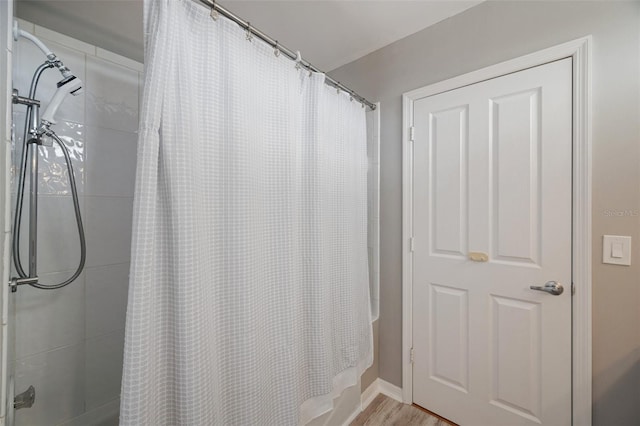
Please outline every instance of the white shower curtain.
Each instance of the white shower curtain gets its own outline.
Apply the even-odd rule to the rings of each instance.
[[[139,140],[132,257],[120,421],[122,425],[290,425],[303,424],[332,408],[332,400],[346,387],[357,383],[358,377],[372,362],[372,339],[367,260],[367,169],[365,113],[360,104],[324,84],[324,75],[307,73],[259,40],[247,41],[244,31],[227,19],[212,20],[207,9],[189,0],[145,0],[145,82]]]

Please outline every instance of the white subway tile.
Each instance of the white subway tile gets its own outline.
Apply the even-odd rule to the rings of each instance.
[[[131,69],[140,72],[143,70],[143,64],[139,62],[129,58],[117,54],[99,47],[96,47],[96,56],[98,57],[114,63]]]
[[[15,385],[16,393],[22,392],[32,385],[36,388],[36,402],[32,408],[15,411],[15,426],[32,425],[52,425],[77,416],[84,411],[85,403],[85,369],[84,344],[80,344],[42,353],[30,357],[19,359],[15,362]]]
[[[10,296],[15,298],[16,312],[15,324],[16,330],[16,358],[23,358],[53,349],[82,343],[84,339],[85,323],[85,313],[84,304],[85,294],[84,273],[73,282],[63,288],[49,291],[39,289],[26,285],[20,286],[17,292]],[[53,284],[63,281],[72,275],[73,271],[62,273],[40,275],[40,282],[44,284]]]
[[[87,57],[87,111],[86,124],[96,126],[132,132],[138,131],[138,72],[105,60]]]
[[[79,264],[80,256],[80,244],[72,196],[40,196],[38,202],[38,242],[37,261],[39,274],[75,270]],[[28,223],[29,211],[28,189],[24,205],[20,240],[22,265],[27,269],[28,257]],[[83,204],[84,198],[80,198],[81,215],[86,228],[86,219]]]
[[[96,408],[112,400],[118,396],[120,392],[123,362],[124,342],[124,329],[101,337],[86,340],[86,409],[89,410]]]
[[[132,197],[134,193],[137,152],[137,134],[99,127],[88,126],[86,143],[87,149],[86,188],[86,194],[93,196],[123,196]]]
[[[84,53],[96,56],[96,47],[88,43],[82,41],[38,25],[35,25],[35,35],[42,39],[43,42],[51,49],[48,42],[53,42]],[[54,49],[54,53],[58,54]]]
[[[131,232],[133,204],[133,199],[121,197],[86,197],[85,203],[87,212],[87,243],[89,247],[87,261],[87,267],[112,265],[129,262],[130,258]]]
[[[66,160],[60,147],[57,143],[51,141],[51,146],[39,146],[38,189],[40,195],[71,195],[71,189]],[[61,121],[56,125],[56,133],[63,142],[71,158],[78,195],[84,193],[85,171],[84,125],[72,122]],[[15,166],[12,175],[14,185],[17,177],[17,170],[20,166],[24,136],[24,127],[25,113],[14,114],[16,127],[15,148],[13,158]]]
[[[88,268],[86,272],[86,292],[85,296],[86,316],[86,338],[91,338],[125,328],[129,275],[129,263],[102,267]]]

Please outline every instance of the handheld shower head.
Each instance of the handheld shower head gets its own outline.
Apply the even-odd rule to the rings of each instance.
[[[82,93],[83,87],[82,81],[74,75],[52,51],[38,38],[32,34],[19,28],[17,21],[14,21],[13,30],[13,36],[16,41],[21,37],[25,38],[35,44],[44,54],[50,67],[55,67],[59,70],[63,77],[61,81],[57,83],[57,90],[42,115],[42,122],[41,131],[44,132],[51,125],[57,123],[54,119],[56,112],[67,95],[70,94],[76,96]]]
[[[41,118],[44,126],[48,128],[51,124],[55,124],[56,122],[54,118],[58,109],[67,95],[69,94],[76,96],[82,93],[83,89],[83,81],[71,74],[69,76],[57,83],[58,88],[45,110]]]

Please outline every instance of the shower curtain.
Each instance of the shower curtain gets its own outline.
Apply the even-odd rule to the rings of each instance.
[[[372,363],[372,339],[367,260],[367,170],[365,112],[361,105],[323,83],[325,75],[306,72],[259,40],[249,40],[243,29],[223,18],[214,21],[206,8],[189,0],[145,0],[145,84],[140,125],[131,267],[120,419],[121,425],[301,425],[332,408],[333,400],[345,387],[356,384],[361,373]]]

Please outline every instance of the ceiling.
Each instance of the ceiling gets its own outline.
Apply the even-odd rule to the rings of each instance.
[[[220,4],[293,50],[300,50],[304,58],[325,71],[329,71],[476,5],[482,1],[448,0],[435,1],[429,0],[351,0],[289,0],[285,1],[255,0],[218,0]],[[142,0],[17,0],[16,15],[21,18],[141,62],[143,58],[142,25]]]

